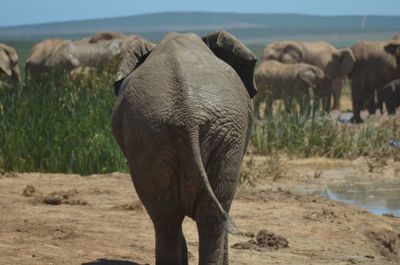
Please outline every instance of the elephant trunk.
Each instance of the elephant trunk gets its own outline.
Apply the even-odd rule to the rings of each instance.
[[[192,126],[187,129],[188,131],[189,138],[191,151],[198,174],[200,175],[205,188],[211,199],[220,213],[220,216],[223,220],[223,224],[225,231],[231,234],[238,234],[239,230],[231,217],[228,212],[225,211],[215,195],[209,182],[209,180],[205,170],[204,165],[202,161],[199,138],[199,128],[195,126]]]

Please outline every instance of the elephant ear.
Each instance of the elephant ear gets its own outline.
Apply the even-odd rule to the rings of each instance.
[[[254,97],[257,93],[257,90],[254,84],[253,76],[256,63],[257,59],[253,52],[248,48],[240,41],[235,37],[229,33],[224,31],[220,31],[211,33],[203,37],[202,39],[212,52],[220,59],[224,61],[228,64],[234,69],[241,79],[243,83],[246,88],[250,98]]]
[[[117,77],[114,86],[114,90],[116,95],[120,94],[119,93],[120,87],[127,76],[140,66],[146,59],[153,49],[155,45],[148,41],[139,37],[138,39],[130,43],[128,49],[121,62],[117,73]]]
[[[316,67],[309,67],[299,73],[299,77],[309,85],[310,87],[315,88],[318,86],[318,82],[324,78],[324,74],[322,70]]]
[[[340,74],[343,76],[345,76],[349,74],[352,70],[354,66],[355,61],[355,57],[351,49],[346,48],[339,51],[339,55],[338,56],[340,61],[339,64]]]
[[[12,75],[12,71],[10,63],[10,59],[9,56],[4,47],[0,46],[0,70],[4,71],[8,76],[10,76]]]
[[[283,56],[282,61],[285,63],[299,63],[304,61],[304,53],[302,47],[298,44],[294,42],[288,42],[285,46],[283,50]],[[285,57],[286,57],[289,56],[290,60],[291,61],[286,60]]]

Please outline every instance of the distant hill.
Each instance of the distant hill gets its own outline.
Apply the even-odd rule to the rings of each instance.
[[[326,39],[337,45],[347,45],[361,39],[380,39],[390,37],[400,30],[400,16],[321,16],[294,14],[253,14],[231,13],[189,12],[167,12],[133,16],[101,19],[53,23],[7,27],[0,27],[0,40],[14,41],[19,40],[37,40],[49,37],[79,38],[104,30],[119,31],[131,34],[141,35],[155,42],[161,39],[166,32],[171,31],[195,32],[201,34],[216,30],[225,29],[236,35],[246,43],[262,45],[269,41],[290,38],[307,40],[320,39]]]

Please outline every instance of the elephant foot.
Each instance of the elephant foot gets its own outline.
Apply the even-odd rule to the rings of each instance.
[[[354,116],[350,119],[350,123],[358,124],[363,123],[363,121],[360,116]]]

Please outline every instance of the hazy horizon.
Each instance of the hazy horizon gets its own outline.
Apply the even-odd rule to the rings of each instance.
[[[66,2],[50,0],[3,0],[1,4],[0,15],[0,27],[14,26],[36,24],[82,20],[87,20],[142,15],[167,12],[212,12],[243,13],[265,13],[269,14],[288,13],[311,15],[330,16],[365,15],[370,16],[374,15],[393,16],[399,16],[400,12],[400,1],[396,0],[365,0],[360,4],[361,1],[337,0],[333,4],[332,1],[316,0],[304,0],[266,1],[262,3],[256,0],[248,0],[244,3],[241,1],[232,1],[222,0],[218,2],[208,0],[204,0],[200,3],[181,0],[160,1],[158,0],[147,0],[145,4],[139,4],[129,0],[115,0],[112,2],[105,0],[70,0]],[[12,12],[9,10],[17,10],[17,12]]]

